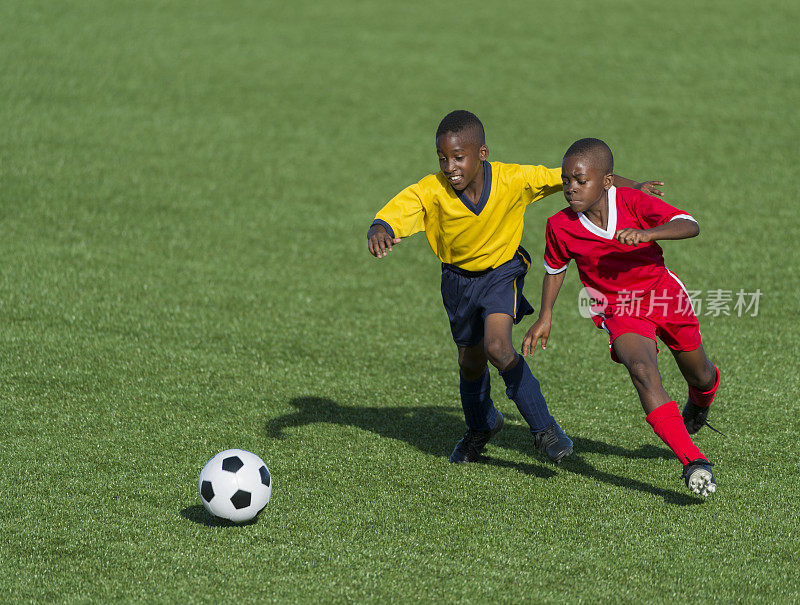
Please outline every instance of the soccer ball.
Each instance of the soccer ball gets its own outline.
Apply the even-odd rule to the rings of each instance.
[[[215,516],[238,523],[253,519],[267,504],[271,496],[272,484],[270,473],[266,465],[256,454],[240,449],[229,449],[219,453],[207,462],[200,473],[198,487],[202,503],[208,512]]]

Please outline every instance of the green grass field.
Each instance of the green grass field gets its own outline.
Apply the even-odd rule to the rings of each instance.
[[[52,2],[8,0],[0,4],[0,478],[0,602],[701,602],[797,602],[800,537],[798,361],[797,160],[800,6],[795,2],[527,2],[432,5],[427,2]],[[577,312],[578,273],[571,269],[558,303],[549,349],[531,362],[554,414],[575,441],[576,455],[558,467],[544,461],[495,372],[492,392],[509,425],[487,448],[487,463],[453,467],[447,457],[465,428],[458,398],[456,354],[440,299],[438,262],[420,234],[379,262],[367,254],[365,232],[378,208],[403,187],[437,169],[433,133],[443,114],[461,107],[482,117],[494,160],[558,166],[565,147],[583,135],[604,138],[615,151],[617,173],[636,179],[664,179],[667,199],[691,211],[702,226],[700,238],[664,245],[668,263],[692,290],[762,291],[758,316],[701,316],[705,347],[724,375],[711,420],[727,437],[702,430],[697,443],[714,462],[719,492],[705,502],[689,494],[679,477],[682,468],[647,426],[626,372],[608,359],[607,339]],[[263,456],[275,478],[272,500],[256,523],[238,527],[214,522],[200,507],[196,479],[208,457],[235,446]],[[544,220],[565,205],[560,195],[529,208],[523,242],[535,260],[525,291],[538,307]],[[682,403],[686,389],[669,355],[661,355],[665,387]],[[520,343],[529,320],[514,331]]]

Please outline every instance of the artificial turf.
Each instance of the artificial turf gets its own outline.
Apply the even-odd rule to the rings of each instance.
[[[800,6],[792,2],[561,2],[461,3],[445,8],[425,2],[7,2],[0,4],[0,423],[0,602],[301,602],[792,602],[800,599],[797,582],[800,506],[798,487],[798,226],[793,163],[797,158]],[[509,424],[487,448],[486,463],[454,467],[446,459],[464,428],[458,397],[456,355],[440,300],[438,263],[420,234],[379,262],[367,254],[365,232],[376,210],[402,187],[437,169],[432,136],[441,116],[455,108],[468,108],[484,119],[491,159],[556,166],[568,144],[584,135],[604,138],[616,153],[616,172],[634,179],[663,178],[668,200],[692,212],[702,225],[699,239],[664,244],[667,261],[691,290],[762,291],[758,314],[700,315],[704,343],[724,376],[711,419],[727,436],[701,431],[696,442],[715,463],[719,493],[705,501],[690,495],[679,478],[680,466],[646,424],[626,372],[608,359],[606,338],[577,312],[578,278],[572,268],[558,303],[550,343],[531,361],[555,416],[575,442],[575,455],[558,467],[544,461],[495,373],[492,394]],[[275,479],[272,500],[255,524],[239,527],[216,523],[201,508],[195,481],[207,458],[235,446],[264,457]],[[565,205],[557,194],[528,209],[523,245],[539,259],[545,218]],[[668,354],[660,357],[665,386],[681,403],[686,390]],[[526,294],[537,307],[542,269],[536,261],[527,278]],[[518,343],[530,321],[514,331]]]

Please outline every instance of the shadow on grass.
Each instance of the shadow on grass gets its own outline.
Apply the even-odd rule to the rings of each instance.
[[[189,520],[195,523],[212,527],[239,527],[251,525],[257,522],[258,516],[246,522],[237,523],[216,517],[212,515],[201,505],[195,505],[184,508],[180,511],[180,515],[184,518]]]
[[[702,504],[704,500],[698,496],[692,496],[686,493],[665,489],[634,479],[611,474],[594,468],[579,455],[575,454],[563,460],[560,466],[567,471],[583,475],[604,483],[662,497],[665,502],[682,506]]]
[[[605,442],[582,437],[571,437],[576,452],[583,452],[634,459],[658,459],[671,460],[675,457],[669,450],[652,445],[643,445],[633,450],[628,449],[618,446],[611,445]]]
[[[452,448],[465,429],[463,418],[437,407],[422,406],[370,407],[355,408],[342,406],[328,398],[300,397],[289,402],[297,411],[266,421],[265,430],[269,438],[284,438],[284,429],[318,423],[325,423],[356,427],[389,438],[406,442],[427,454],[439,457],[449,457]],[[484,455],[483,463],[516,470],[522,473],[546,479],[555,475],[555,468],[583,475],[608,484],[660,496],[667,502],[680,505],[700,504],[703,500],[672,490],[664,489],[633,479],[619,476],[597,470],[581,457],[580,453],[590,453],[634,459],[672,459],[672,455],[664,449],[649,445],[632,450],[591,439],[571,436],[576,453],[564,460],[559,466],[512,462]],[[535,448],[530,431],[523,425],[508,425],[491,441],[492,446],[516,451],[535,459],[543,459]]]

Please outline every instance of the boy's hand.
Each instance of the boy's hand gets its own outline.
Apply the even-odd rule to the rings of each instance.
[[[621,243],[627,245],[636,246],[640,243],[645,243],[651,241],[651,237],[647,230],[643,230],[631,228],[627,228],[616,231],[615,238]]]
[[[368,247],[371,254],[377,258],[381,258],[386,256],[392,250],[392,246],[401,242],[401,238],[392,238],[382,225],[373,225],[368,232]]]
[[[664,183],[660,181],[647,181],[645,182],[639,183],[638,189],[647,195],[663,197],[663,192],[656,187],[664,186]]]
[[[551,322],[549,319],[540,317],[531,327],[523,338],[521,352],[523,356],[532,355],[534,354],[537,341],[541,340],[541,348],[545,351],[551,328]]]

